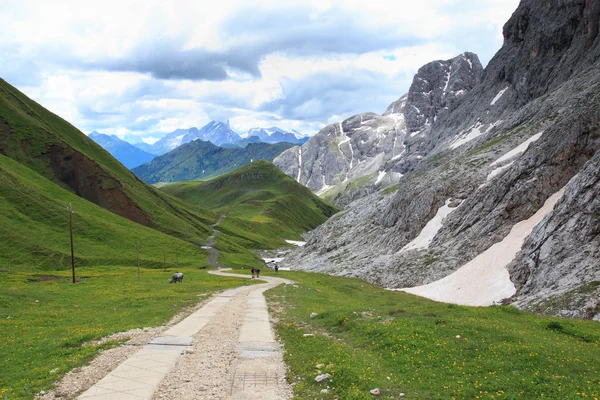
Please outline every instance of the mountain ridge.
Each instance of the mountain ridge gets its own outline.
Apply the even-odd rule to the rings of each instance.
[[[189,181],[190,180],[206,179],[226,173],[249,163],[253,160],[262,159],[270,160],[292,145],[284,142],[275,144],[259,143],[250,143],[244,148],[224,148],[202,140],[194,140],[156,158],[150,162],[133,169],[134,173],[148,183]]]
[[[282,170],[317,193],[341,206],[375,191],[380,186],[390,186],[398,182],[404,173],[420,160],[426,135],[438,118],[474,87],[480,81],[483,69],[476,54],[465,52],[451,59],[432,61],[419,69],[408,92],[390,105],[383,114],[365,113],[354,116],[335,124],[328,125],[311,138],[300,148],[293,148],[281,154],[274,161]]]
[[[504,44],[482,73],[481,81],[421,131],[405,136],[403,156],[387,161],[384,172],[402,174],[397,183],[348,199],[344,211],[307,235],[307,244],[290,255],[286,262],[301,269],[362,278],[387,288],[404,288],[428,284],[450,275],[494,245],[503,241],[516,224],[533,216],[550,197],[567,185],[567,193],[578,193],[569,202],[578,204],[577,196],[587,196],[598,191],[580,188],[582,182],[594,182],[593,167],[583,167],[592,162],[600,147],[600,118],[597,111],[600,106],[600,38],[597,24],[600,8],[597,4],[568,2],[556,8],[548,8],[541,0],[523,0],[504,28]],[[554,233],[542,229],[553,219],[549,214],[535,229],[505,274],[506,283],[514,286],[514,296],[505,300],[521,307],[580,318],[598,318],[596,288],[584,289],[600,279],[599,273],[584,266],[594,264],[594,252],[573,256],[593,238],[594,228],[585,230],[586,235]],[[563,221],[586,221],[597,212],[597,202],[588,209],[561,210]],[[583,265],[582,269],[559,258],[542,258],[534,243],[544,243],[544,254],[565,254]],[[572,300],[563,302],[561,311],[550,305],[554,298],[570,295]],[[445,206],[449,209],[446,218],[435,219]],[[425,238],[415,249],[408,246],[420,237]],[[440,224],[428,232],[425,226],[436,221]],[[560,288],[549,280],[548,275],[561,282]],[[558,212],[566,200],[560,200],[554,212]],[[478,278],[474,276],[466,284],[474,284]],[[392,106],[394,110],[403,105],[401,101]],[[481,286],[482,291],[494,289]],[[414,121],[428,121],[426,117]]]

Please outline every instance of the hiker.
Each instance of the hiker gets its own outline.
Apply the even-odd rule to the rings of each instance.
[[[175,283],[179,282],[182,283],[183,277],[183,273],[175,272],[177,273],[173,274],[169,281],[169,283]]]
[[[279,271],[278,265],[279,264],[275,263],[274,269],[276,273],[277,275],[278,273],[278,269]]]
[[[255,274],[256,270],[253,266],[251,270],[252,276],[253,279],[255,276]]]
[[[256,277],[258,278],[260,274],[260,268],[256,268]]]

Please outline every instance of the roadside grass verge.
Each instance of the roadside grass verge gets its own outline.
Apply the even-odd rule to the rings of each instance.
[[[78,269],[79,282],[73,285],[70,280],[70,271],[0,272],[0,381],[0,399],[30,399],[41,390],[46,390],[63,374],[78,366],[84,365],[101,350],[118,343],[107,343],[97,346],[82,346],[82,344],[111,334],[136,328],[162,325],[185,307],[195,304],[206,297],[201,295],[247,284],[245,280],[214,276],[196,268],[184,268],[178,269],[186,275],[182,284],[168,284],[168,279],[173,272],[154,269],[142,269],[139,282],[136,267],[91,267]]]
[[[598,322],[541,317],[506,306],[470,307],[439,303],[400,292],[388,292],[360,280],[296,272],[281,271],[279,275],[296,281],[296,285],[282,285],[266,293],[271,311],[278,321],[276,332],[285,345],[285,360],[290,368],[288,378],[294,385],[295,399],[371,399],[370,389],[381,389],[381,398],[398,398],[401,392],[409,399],[489,399],[493,398],[528,399],[591,399],[600,398],[600,326]],[[331,374],[333,378],[327,383],[318,384],[313,380],[319,372]],[[326,387],[330,393],[320,393]],[[310,319],[311,312],[319,314]]]

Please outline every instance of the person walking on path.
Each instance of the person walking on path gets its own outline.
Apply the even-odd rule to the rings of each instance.
[[[256,277],[259,278],[260,272],[260,268],[256,268]]]
[[[278,269],[279,271],[278,265],[279,264],[275,263],[274,269],[276,273],[277,275],[278,273]]]
[[[253,266],[251,270],[252,276],[253,279],[255,276],[256,270]]]

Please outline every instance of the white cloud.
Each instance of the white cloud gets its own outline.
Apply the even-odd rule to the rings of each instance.
[[[362,0],[253,1],[251,5],[241,0],[222,0],[212,3],[202,2],[150,0],[61,1],[23,0],[19,2],[0,0],[0,50],[5,55],[0,62],[0,75],[51,110],[86,132],[96,129],[121,135],[136,135],[148,140],[175,129],[203,125],[213,118],[229,118],[233,127],[239,131],[258,126],[273,126],[313,133],[327,123],[336,122],[354,112],[369,111],[382,112],[389,101],[399,97],[407,90],[413,75],[420,66],[435,59],[447,59],[465,51],[477,52],[485,64],[502,43],[501,28],[517,5],[518,0],[423,0],[418,2],[403,0],[370,0],[368,5]],[[304,96],[291,94],[289,90],[301,90]],[[265,104],[280,105],[266,110]],[[360,83],[353,86],[343,79]]]

